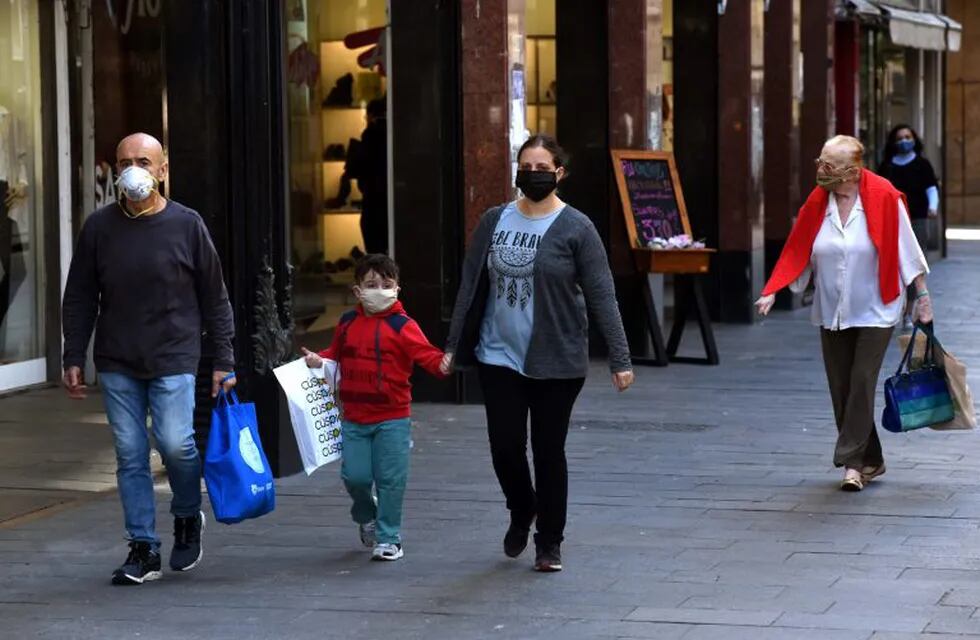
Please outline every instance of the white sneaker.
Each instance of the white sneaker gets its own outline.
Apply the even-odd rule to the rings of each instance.
[[[379,543],[374,548],[372,555],[372,560],[381,561],[395,561],[400,559],[404,556],[404,552],[401,545],[402,544]]]
[[[363,545],[368,548],[374,547],[376,544],[376,521],[372,521],[358,525],[360,539]]]

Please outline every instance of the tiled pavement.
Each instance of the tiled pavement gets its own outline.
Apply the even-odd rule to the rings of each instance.
[[[0,635],[4,638],[455,638],[598,638],[855,640],[980,639],[980,441],[974,433],[883,434],[889,473],[860,495],[840,493],[830,459],[834,429],[815,333],[805,311],[780,314],[758,326],[717,328],[723,364],[714,368],[681,365],[640,371],[637,387],[621,396],[613,392],[601,367],[596,368],[580,401],[568,443],[571,472],[571,501],[564,573],[544,576],[530,572],[530,557],[508,561],[499,549],[507,517],[490,467],[481,407],[419,406],[404,531],[406,558],[395,564],[370,563],[347,516],[348,503],[334,466],[278,483],[279,508],[269,517],[231,527],[213,524],[207,533],[207,558],[199,569],[138,588],[112,588],[107,575],[124,556],[116,494],[92,493],[111,484],[112,456],[96,403],[74,410],[49,391],[0,399],[0,518],[16,510],[10,488],[68,491],[67,500],[86,499],[0,524]],[[974,367],[972,386],[980,391],[980,243],[958,243],[932,276],[940,334],[949,348]],[[169,531],[165,487],[158,494],[161,531]],[[892,348],[886,369],[894,367],[899,354]]]

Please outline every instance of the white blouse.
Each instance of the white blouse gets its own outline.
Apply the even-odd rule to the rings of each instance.
[[[809,266],[789,288],[796,293],[802,292],[814,275],[815,292],[811,316],[814,325],[832,330],[838,330],[856,327],[893,327],[901,321],[905,303],[904,294],[887,304],[882,301],[879,284],[878,253],[869,235],[864,207],[859,195],[845,225],[841,223],[836,196],[829,197],[826,216],[814,243]],[[916,239],[904,204],[899,201],[899,278],[902,292],[918,276],[929,271],[929,267]]]

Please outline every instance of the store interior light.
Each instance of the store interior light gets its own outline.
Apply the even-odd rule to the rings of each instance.
[[[980,241],[980,228],[973,228],[951,227],[946,229],[946,236],[947,240],[955,240]]]

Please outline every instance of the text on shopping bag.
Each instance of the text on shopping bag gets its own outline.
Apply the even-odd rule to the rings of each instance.
[[[310,370],[303,359],[299,359],[273,370],[287,398],[292,425],[305,470],[309,474],[319,467],[341,457],[343,448],[340,420],[340,412],[335,399],[334,388],[336,377],[336,363],[329,361],[323,370]]]

